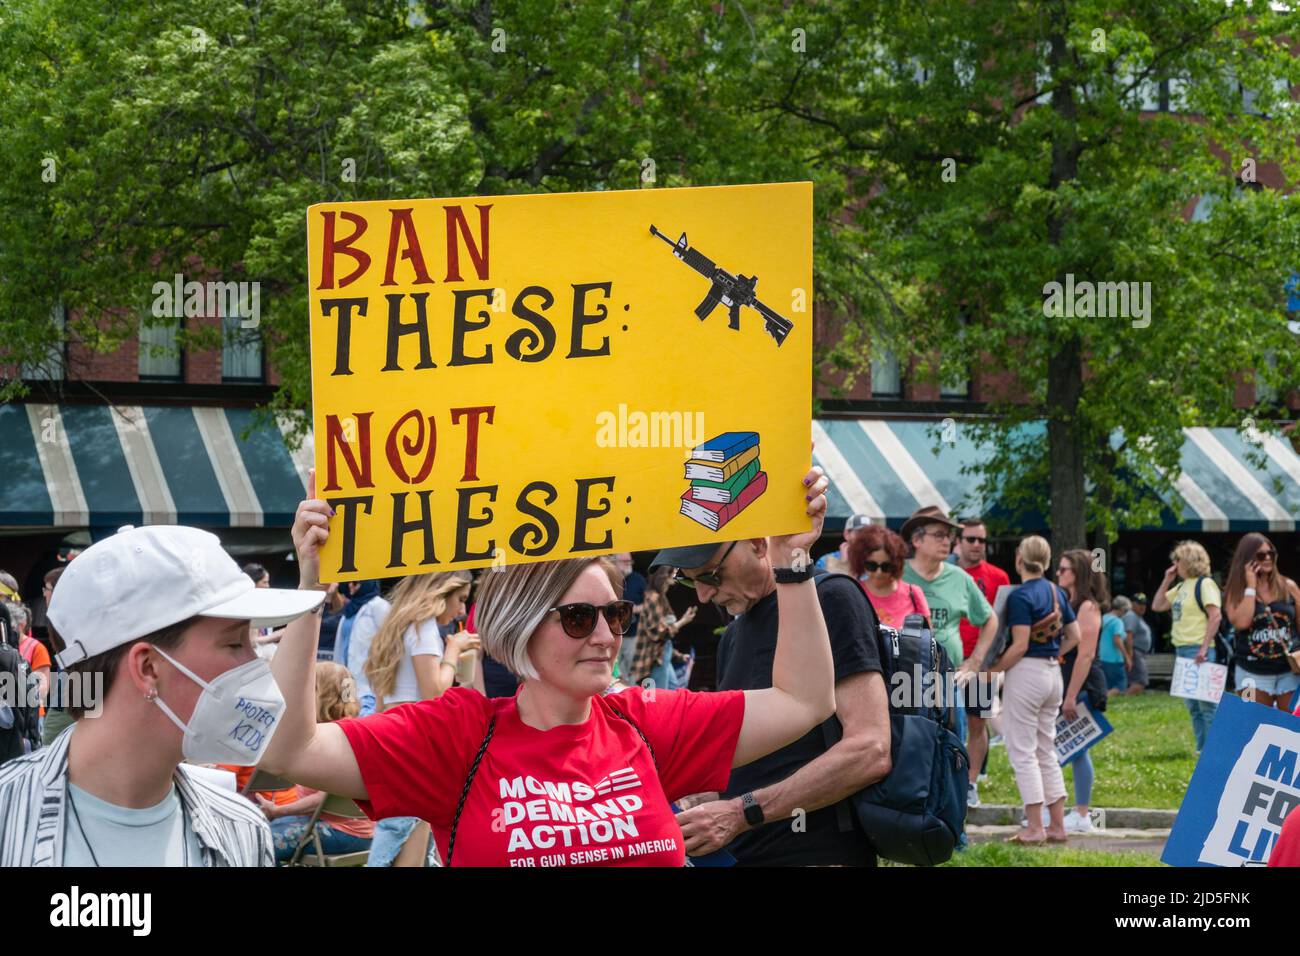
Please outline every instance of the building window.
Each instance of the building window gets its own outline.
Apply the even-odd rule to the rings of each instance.
[[[963,369],[954,373],[952,377],[942,380],[940,386],[940,399],[970,399],[970,382],[968,370]],[[959,313],[956,320],[958,327],[956,334],[956,345],[961,346],[966,338],[969,321],[968,316],[963,313]]]
[[[243,328],[241,316],[224,316],[223,325],[222,381],[262,382],[264,378],[262,358],[262,342],[257,328]]]
[[[37,380],[61,380],[66,376],[65,360],[66,338],[66,307],[62,304],[58,304],[51,309],[51,324],[57,331],[57,342],[51,344],[44,356],[36,361],[24,364],[20,374],[22,379]]]
[[[898,359],[891,350],[883,350],[871,361],[870,374],[871,393],[873,398],[901,398],[902,392],[900,369]]]
[[[1257,377],[1255,381],[1255,396],[1257,405],[1278,405],[1280,400],[1279,389]],[[1264,356],[1264,366],[1271,372],[1276,370],[1277,364],[1276,353],[1269,349]]]
[[[969,377],[957,376],[940,384],[940,398],[945,399],[970,399],[970,381]]]
[[[182,379],[182,355],[178,340],[178,334],[181,327],[181,318],[164,319],[159,323],[142,321],[140,332],[139,376],[141,380],[178,381]]]
[[[1136,78],[1145,67],[1140,64],[1136,67],[1130,63],[1126,63],[1117,70],[1116,81],[1121,87],[1126,88],[1132,84],[1133,88],[1129,93],[1128,104],[1142,111],[1154,112],[1162,109],[1162,83],[1158,78],[1147,77],[1135,84]]]

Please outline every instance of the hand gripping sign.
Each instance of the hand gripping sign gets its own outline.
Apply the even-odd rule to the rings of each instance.
[[[307,210],[314,431],[318,492],[336,511],[321,562],[321,580],[341,581],[704,543],[801,531],[810,526],[800,478],[809,466],[812,322],[811,183],[750,186],[322,204]],[[666,255],[659,227],[690,233]],[[731,321],[708,320],[719,304]]]

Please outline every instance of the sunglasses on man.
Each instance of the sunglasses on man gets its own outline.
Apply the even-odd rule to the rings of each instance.
[[[675,582],[694,589],[699,583],[709,587],[718,588],[722,582],[719,570],[729,554],[738,542],[733,540],[729,545],[719,561],[710,569],[702,572],[693,578],[684,574],[680,569],[676,570],[674,578]]]
[[[962,540],[966,543],[972,545],[980,544],[981,546],[987,542],[987,537],[968,535],[963,535]]]
[[[634,611],[634,603],[624,600],[616,600],[600,607],[586,602],[571,603],[551,608],[548,612],[559,612],[561,626],[568,636],[575,639],[584,639],[590,636],[596,627],[599,615],[603,614],[613,634],[617,636],[623,635],[630,625]]]

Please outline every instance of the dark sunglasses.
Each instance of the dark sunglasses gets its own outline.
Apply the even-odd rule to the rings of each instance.
[[[630,625],[634,611],[634,603],[624,600],[617,600],[600,607],[587,603],[571,603],[549,609],[559,613],[561,626],[567,635],[575,639],[584,639],[590,636],[595,629],[599,614],[603,613],[612,633],[619,636],[623,635]]]
[[[699,584],[715,588],[721,586],[721,577],[718,571],[732,550],[738,542],[734,540],[727,548],[718,562],[712,569],[702,572],[697,577],[692,578],[682,573],[680,569],[676,571],[674,579],[676,583],[694,588]]]
[[[962,540],[969,544],[985,544],[987,540],[987,537],[969,536],[963,536]]]
[[[1255,560],[1258,561],[1273,560],[1276,556],[1277,552],[1274,550],[1266,549],[1259,552],[1255,555]]]
[[[889,562],[882,563],[866,560],[864,563],[864,567],[867,572],[872,572],[881,571],[886,574],[893,574],[895,570],[894,564]]]

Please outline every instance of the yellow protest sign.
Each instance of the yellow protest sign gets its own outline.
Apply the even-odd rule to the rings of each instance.
[[[801,477],[810,463],[812,312],[811,183],[323,204],[308,209],[311,352],[317,493],[336,509],[321,566],[321,580],[340,581],[730,540],[809,529]]]

